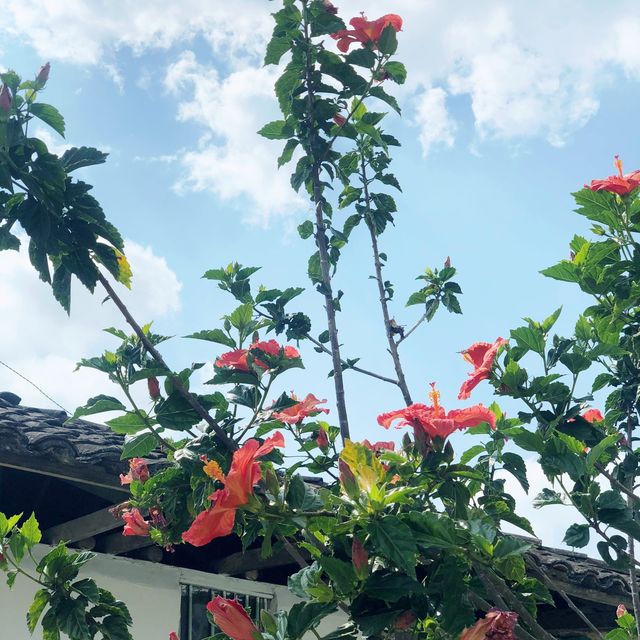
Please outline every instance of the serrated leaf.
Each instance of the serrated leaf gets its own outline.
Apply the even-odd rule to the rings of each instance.
[[[47,124],[63,137],[65,133],[65,122],[63,117],[57,109],[51,105],[43,103],[37,102],[30,105],[30,113]]]

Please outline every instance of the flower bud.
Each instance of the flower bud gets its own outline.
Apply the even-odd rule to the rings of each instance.
[[[619,604],[616,610],[616,618],[620,618],[627,614],[628,613],[625,605],[623,604]]]
[[[170,632],[169,636],[169,640],[179,640],[179,638],[176,632]]]
[[[335,116],[334,114],[333,120],[335,124],[341,127],[343,127],[347,122],[347,118],[340,114],[336,114]]]
[[[362,543],[358,538],[354,536],[352,544],[352,562],[356,575],[360,580],[364,580],[369,575],[368,555]]]
[[[39,72],[36,77],[36,83],[42,87],[47,81],[49,77],[50,69],[50,63],[48,62],[42,66]]]
[[[359,496],[359,488],[355,477],[348,464],[342,460],[339,460],[338,465],[339,469],[340,481],[346,494],[353,499]]]
[[[329,13],[335,15],[338,13],[338,9],[333,4],[330,0],[323,0],[323,5],[325,10]]]
[[[160,397],[160,388],[158,379],[155,377],[151,377],[147,379],[148,391],[150,396],[152,400],[158,400]]]
[[[326,453],[329,447],[329,441],[327,431],[321,426],[316,439],[317,446],[325,453]]]
[[[407,610],[399,615],[396,619],[394,623],[394,629],[397,631],[406,631],[412,626],[416,619],[415,614],[411,610]]]
[[[11,106],[12,100],[11,93],[7,85],[3,85],[0,91],[0,111],[5,112],[3,113],[8,113]]]
[[[451,267],[451,261],[450,256],[447,256],[447,257],[444,263],[444,267],[447,268]]]

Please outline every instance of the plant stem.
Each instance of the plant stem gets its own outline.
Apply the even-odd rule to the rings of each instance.
[[[587,626],[600,640],[604,640],[602,635],[598,629],[577,606],[566,592],[559,588],[549,577],[544,570],[531,559],[525,555],[525,561],[528,566],[537,573],[547,587],[556,591],[566,603],[569,607]]]
[[[317,151],[315,156],[312,151],[322,147],[322,141],[317,131],[314,113],[313,70],[308,50],[306,60],[305,78],[307,89],[307,96],[310,152],[314,158],[311,172],[312,196],[315,207],[316,228],[314,235],[318,248],[320,259],[322,291],[325,299],[325,308],[330,339],[337,407],[340,429],[343,442],[350,438],[348,419],[342,370],[342,363],[336,318],[336,313],[333,298],[329,261],[328,242],[324,217],[324,201],[320,170],[322,158],[321,152]],[[304,34],[307,47],[311,46],[306,0],[303,0]]]
[[[98,279],[127,322],[132,328],[148,352],[159,364],[169,372],[171,371],[161,355],[151,342],[103,274],[99,272]],[[171,373],[167,374],[175,389],[213,430],[217,436],[229,451],[234,451],[237,447],[235,443],[211,416],[207,410],[202,406],[195,396],[188,391],[178,376]]]
[[[175,452],[176,448],[164,438],[160,434],[151,423],[147,415],[138,408],[129,391],[125,384],[120,381],[120,385],[124,393],[131,404],[135,412],[143,421],[146,427],[155,437],[162,444],[169,450]]]
[[[397,344],[393,337],[391,330],[390,318],[387,297],[385,289],[376,231],[375,227],[371,219],[371,202],[368,187],[368,182],[365,163],[363,154],[361,155],[360,162],[360,176],[363,186],[364,191],[365,205],[368,213],[367,224],[370,233],[375,269],[375,277],[377,282],[379,295],[379,301],[381,306],[386,335],[389,346],[389,350],[394,366],[397,377],[398,385],[402,393],[404,401],[408,405],[412,405],[412,399],[407,385],[398,352]]]
[[[638,577],[635,562],[635,541],[632,535],[628,535],[627,539],[628,543],[628,552],[631,560],[629,567],[630,586],[635,619],[638,636],[640,639],[640,597],[638,583]],[[632,447],[633,425],[631,411],[629,411],[626,426],[626,436],[630,447]],[[634,504],[635,500],[629,495],[627,495],[627,503],[632,512],[634,511]],[[629,474],[627,485],[632,490],[634,477],[633,474]],[[635,455],[631,453],[628,455]]]
[[[342,361],[342,364],[348,366],[348,368],[360,373],[394,385],[398,386],[398,381],[394,379],[381,375],[366,369],[354,365],[350,367],[346,361]],[[331,351],[328,349],[320,342],[308,334],[304,336],[325,353],[331,356]]]
[[[400,338],[397,343],[398,346],[412,334],[422,323],[426,321],[427,317],[425,313],[421,317],[405,335]]]

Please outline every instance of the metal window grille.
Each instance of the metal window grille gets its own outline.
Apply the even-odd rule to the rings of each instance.
[[[209,621],[206,606],[210,600],[219,595],[225,598],[236,599],[248,612],[254,621],[258,623],[261,610],[269,609],[272,597],[260,596],[205,587],[189,584],[181,584],[181,636],[181,640],[203,640],[221,631]]]

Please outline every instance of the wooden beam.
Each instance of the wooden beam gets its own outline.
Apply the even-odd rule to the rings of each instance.
[[[288,552],[284,549],[276,552],[270,557],[266,558],[261,558],[261,549],[254,549],[243,552],[238,552],[214,562],[212,566],[213,572],[232,576],[244,574],[248,572],[295,564]]]
[[[43,539],[46,543],[54,545],[61,541],[65,541],[71,543],[94,537],[122,526],[122,521],[111,514],[108,507],[101,510],[51,527],[43,532]]]
[[[119,531],[106,535],[98,543],[99,551],[109,554],[118,555],[154,545],[150,537],[144,536],[125,536]]]
[[[130,493],[128,487],[120,487],[118,475],[108,473],[102,469],[93,465],[67,464],[53,462],[45,457],[16,455],[3,450],[0,454],[0,467],[7,467],[31,473],[49,476],[57,478],[110,489],[126,494]]]

